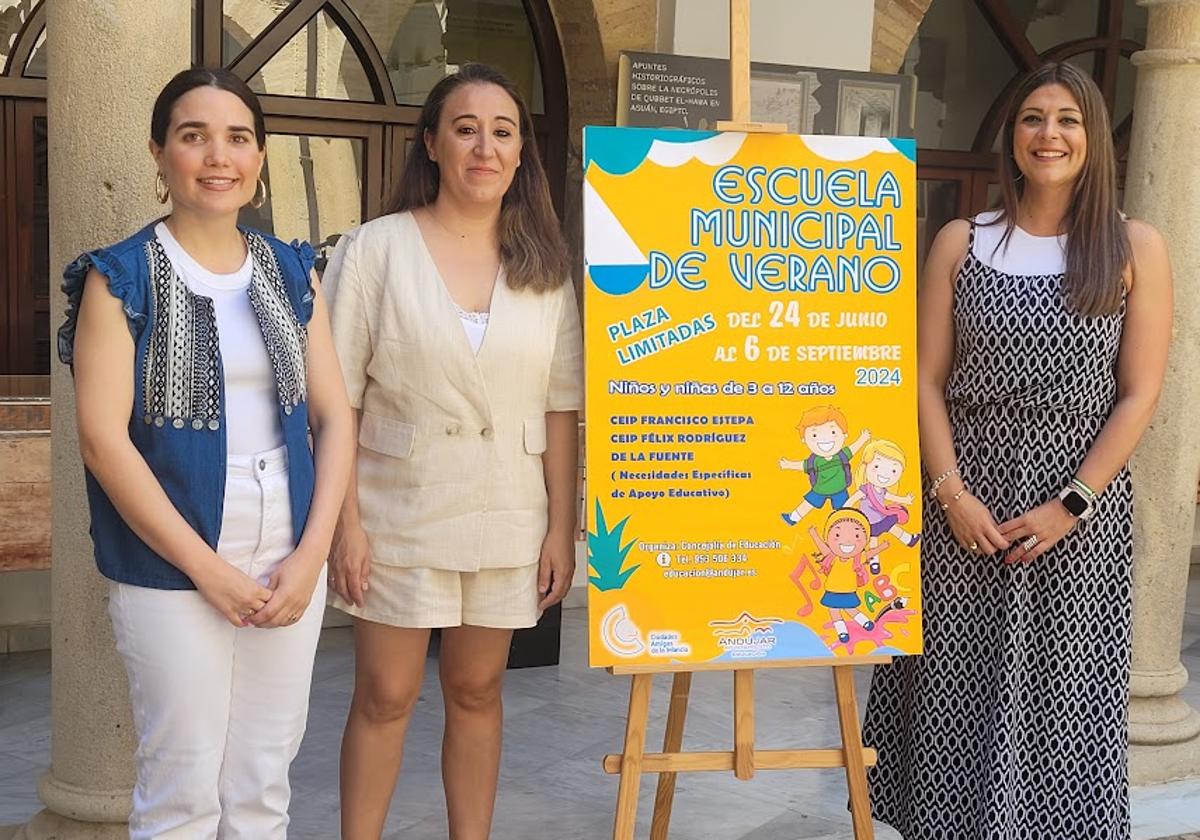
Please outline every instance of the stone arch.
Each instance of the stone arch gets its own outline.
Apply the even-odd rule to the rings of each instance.
[[[879,73],[896,73],[902,64],[909,46],[933,0],[876,0],[871,56],[871,71]]]

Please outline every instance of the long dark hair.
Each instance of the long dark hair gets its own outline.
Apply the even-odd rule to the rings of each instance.
[[[1003,129],[1000,161],[1001,217],[1006,227],[1001,244],[1008,240],[1016,225],[1019,201],[1024,189],[1024,181],[1014,159],[1013,138],[1016,120],[1022,104],[1035,90],[1049,84],[1061,84],[1072,94],[1080,108],[1087,141],[1087,155],[1063,224],[1067,236],[1065,290],[1071,306],[1083,315],[1093,316],[1113,313],[1119,310],[1123,299],[1123,273],[1131,258],[1131,249],[1124,221],[1117,204],[1116,159],[1109,116],[1101,93],[1090,77],[1069,63],[1049,63],[1029,73],[1018,86],[1009,101]]]
[[[200,67],[181,71],[169,80],[157,97],[153,108],[151,122],[151,138],[157,146],[163,147],[166,143],[172,113],[176,102],[187,93],[199,87],[212,87],[232,93],[240,99],[252,113],[256,143],[261,151],[265,146],[266,136],[264,113],[256,95],[242,79],[224,68],[208,68]]]
[[[459,71],[440,80],[429,93],[416,124],[416,138],[406,160],[403,172],[384,213],[393,213],[416,209],[433,203],[439,194],[440,178],[438,165],[429,158],[424,139],[426,132],[436,135],[445,102],[456,89],[469,84],[492,84],[504,90],[518,107],[521,142],[520,164],[503,199],[499,223],[500,251],[508,286],[514,289],[530,288],[538,292],[556,288],[567,280],[569,268],[566,246],[551,202],[546,176],[538,153],[529,111],[515,85],[502,72],[483,64],[465,64]]]

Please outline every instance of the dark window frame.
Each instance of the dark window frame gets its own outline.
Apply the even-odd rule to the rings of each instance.
[[[294,0],[237,55],[224,65],[247,81],[323,10],[340,26],[368,78],[375,102],[365,102],[268,95],[259,96],[267,117],[287,119],[292,134],[328,135],[329,122],[374,124],[383,128],[382,157],[378,169],[364,173],[364,219],[378,215],[403,164],[405,143],[418,119],[420,108],[396,103],[383,59],[367,30],[345,0]],[[567,164],[569,101],[562,50],[547,0],[522,0],[540,65],[546,114],[533,115],[535,134],[549,181],[552,199],[560,215],[564,209]],[[194,27],[194,62],[204,66],[222,66],[223,0],[196,0]]]

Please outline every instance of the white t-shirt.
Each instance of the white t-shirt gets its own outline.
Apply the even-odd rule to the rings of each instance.
[[[976,225],[973,252],[977,258],[985,264],[1004,274],[1024,276],[1066,273],[1066,236],[1035,236],[1016,226],[1006,243],[997,247],[1005,231],[1005,223],[989,224],[1000,216],[999,211],[988,211],[975,216]]]
[[[245,457],[281,447],[284,442],[278,411],[278,397],[274,373],[258,320],[251,305],[248,290],[253,275],[253,262],[248,250],[245,262],[236,272],[220,275],[204,268],[184,250],[163,222],[156,224],[155,233],[175,271],[194,294],[213,300],[224,378],[228,456]]]

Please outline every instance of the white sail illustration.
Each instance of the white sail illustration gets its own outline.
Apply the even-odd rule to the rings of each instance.
[[[588,179],[584,181],[584,207],[586,236],[585,243],[585,262],[592,281],[600,290],[613,295],[627,294],[640,286],[648,274],[648,260]]]

